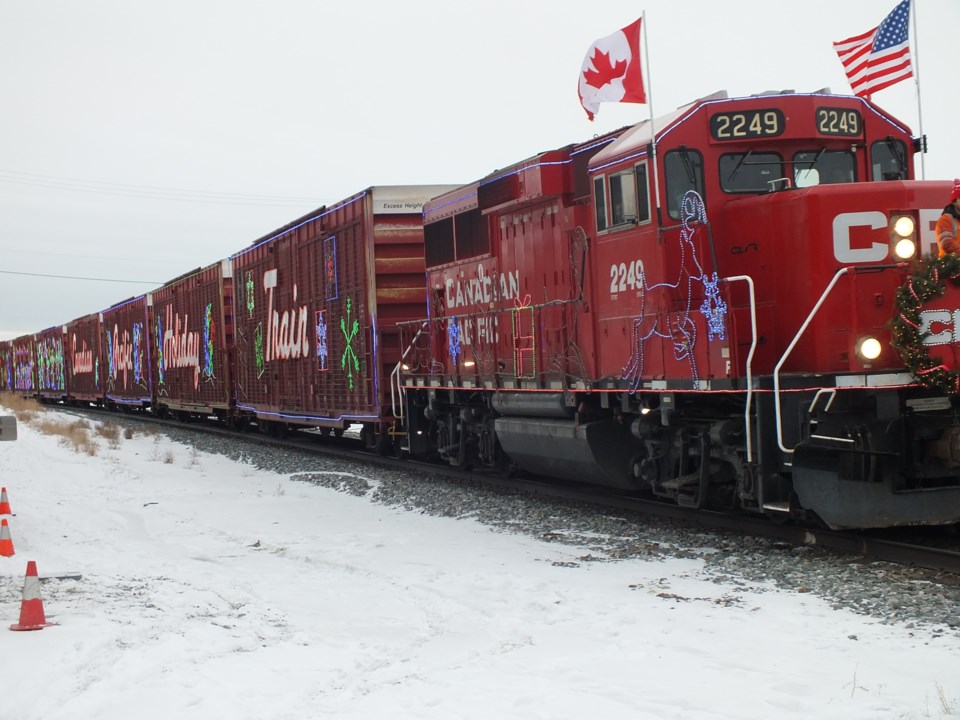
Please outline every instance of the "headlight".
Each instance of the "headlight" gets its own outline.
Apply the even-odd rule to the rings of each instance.
[[[880,341],[871,336],[866,336],[859,339],[856,345],[855,352],[860,359],[866,361],[871,361],[875,360],[880,356],[882,349]]]
[[[916,253],[916,243],[911,239],[901,239],[894,245],[894,253],[897,258],[903,260],[907,260],[913,257]]]
[[[908,216],[901,216],[894,221],[894,232],[899,236],[903,238],[908,238],[913,235],[915,228],[915,223],[912,217]]]
[[[890,241],[893,254],[899,260],[908,260],[914,257],[917,252],[916,221],[911,214],[891,214],[890,223]]]

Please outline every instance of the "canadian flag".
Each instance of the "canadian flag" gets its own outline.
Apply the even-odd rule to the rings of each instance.
[[[641,69],[640,46],[641,18],[626,27],[608,36],[595,41],[588,50],[581,68],[578,88],[581,104],[592,122],[601,102],[620,102],[645,103],[646,99]]]

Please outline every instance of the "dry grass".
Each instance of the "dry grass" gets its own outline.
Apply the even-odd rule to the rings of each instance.
[[[121,445],[120,438],[120,427],[112,422],[106,422],[96,426],[96,433],[107,441],[109,449],[119,449]]]
[[[38,401],[32,398],[25,398],[9,391],[0,393],[0,404],[9,409],[17,415],[22,411],[29,411],[35,413],[42,411],[43,408]]]
[[[32,423],[37,417],[42,415],[44,411],[43,407],[37,400],[30,398],[25,398],[10,391],[6,391],[0,394],[0,404],[12,411],[17,418],[18,422],[27,423]]]
[[[96,434],[108,440],[118,440],[120,436],[120,430],[119,426],[111,422],[105,422],[96,427]]]
[[[8,408],[16,415],[18,422],[28,424],[40,433],[58,438],[59,444],[89,456],[96,456],[99,448],[97,440],[93,437],[94,425],[86,419],[78,419],[67,423],[61,422],[56,415],[47,413],[45,408],[35,399],[22,397],[11,392],[5,392],[0,395],[0,404]],[[113,448],[119,447],[120,428],[113,423],[104,423],[96,426],[96,434],[106,439]]]
[[[89,423],[80,420],[66,425],[56,424],[48,422],[44,425],[50,430],[40,430],[46,434],[59,435],[59,442],[62,446],[71,448],[76,452],[85,454],[89,456],[97,456],[98,445],[95,439],[91,437]]]

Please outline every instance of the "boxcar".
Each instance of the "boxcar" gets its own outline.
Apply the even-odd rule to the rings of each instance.
[[[11,340],[11,345],[13,372],[13,390],[19,394],[33,396],[36,391],[35,368],[34,335],[25,335]]]
[[[104,385],[102,375],[101,317],[99,313],[93,313],[71,321],[66,326],[65,350],[67,374],[67,390],[68,400],[73,403],[98,403],[102,401]]]
[[[101,340],[106,368],[104,375],[106,405],[128,408],[138,407],[145,408],[150,406],[152,395],[150,371],[149,312],[148,295],[141,295],[113,306],[102,313],[102,336]]]
[[[160,417],[172,411],[183,417],[193,414],[214,415],[224,419],[229,417],[232,405],[231,355],[233,351],[232,310],[232,279],[229,260],[224,260],[174,279],[152,293],[153,329],[152,335],[153,351],[152,375],[154,395],[154,410]]]
[[[66,328],[62,324],[43,330],[36,334],[34,346],[36,355],[35,361],[36,373],[36,390],[41,401],[54,402],[61,402],[65,400],[67,395],[64,355],[64,339]]]
[[[12,391],[14,387],[13,360],[12,345],[11,341],[0,341],[0,391]]]
[[[232,258],[235,290],[236,388],[238,410],[267,428],[279,430],[288,425],[308,425],[341,432],[352,423],[363,424],[368,445],[386,441],[393,421],[389,397],[389,374],[401,356],[396,322],[422,317],[426,310],[422,216],[423,202],[449,190],[452,186],[389,186],[369,188],[330,207],[322,207],[262,238]]]

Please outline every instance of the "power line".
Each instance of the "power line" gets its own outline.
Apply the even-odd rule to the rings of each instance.
[[[78,276],[69,276],[63,275],[35,273],[0,270],[0,273],[24,276],[79,280],[108,282],[146,284],[159,286],[164,284],[156,281],[134,280],[129,280],[109,278],[101,278]]]
[[[0,182],[36,187],[109,195],[214,204],[301,207],[308,205],[315,205],[323,200],[314,197],[282,196],[258,194],[218,192],[90,180],[7,170],[0,170]]]

